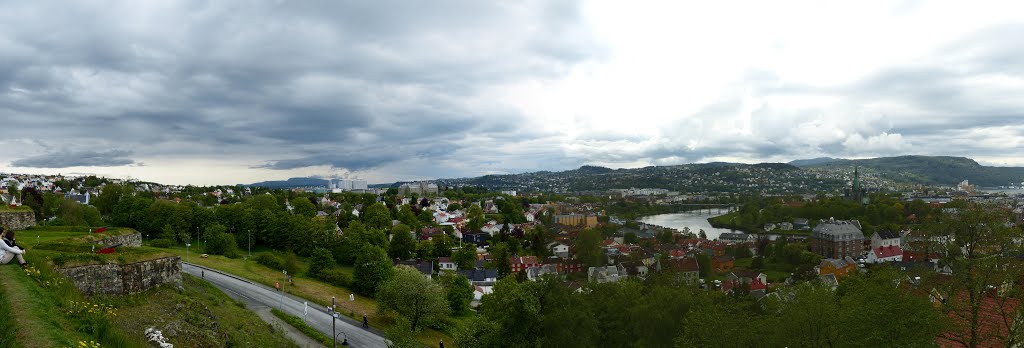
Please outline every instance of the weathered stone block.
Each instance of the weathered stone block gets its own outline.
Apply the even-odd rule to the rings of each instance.
[[[61,273],[78,288],[81,293],[89,296],[97,294],[114,295],[127,295],[139,293],[164,284],[172,284],[180,287],[182,281],[180,256],[173,256],[127,264],[102,264],[65,268],[57,268],[57,272]]]
[[[14,230],[22,230],[37,225],[33,211],[0,211],[0,226],[5,226]]]
[[[121,244],[122,247],[142,247],[142,238],[141,233],[133,233],[131,234],[127,234],[116,236],[114,236],[97,241],[96,244],[103,246],[107,246],[112,245]]]

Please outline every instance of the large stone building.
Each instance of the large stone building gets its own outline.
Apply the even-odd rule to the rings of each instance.
[[[858,257],[863,254],[865,237],[857,225],[850,221],[834,220],[823,220],[813,229],[811,237],[811,245],[812,251],[826,258],[835,259],[842,259],[846,257]]]

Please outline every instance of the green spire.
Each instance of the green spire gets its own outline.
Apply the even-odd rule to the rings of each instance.
[[[859,191],[860,187],[859,182],[859,173],[858,168],[855,164],[855,173],[853,183],[853,191],[855,192],[855,196]]]

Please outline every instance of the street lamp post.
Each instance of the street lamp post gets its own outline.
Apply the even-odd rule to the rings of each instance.
[[[281,292],[279,305],[279,309],[283,311],[283,296],[285,291],[285,287],[287,280],[287,272],[286,270],[282,270],[284,277],[284,278],[281,285]]]
[[[248,232],[248,258],[251,258],[251,229],[249,229]]]
[[[186,262],[190,262],[190,255],[189,253],[191,243],[186,243]]]

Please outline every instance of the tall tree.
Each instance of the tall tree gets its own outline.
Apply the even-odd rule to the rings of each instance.
[[[404,260],[408,259],[413,253],[416,247],[416,241],[412,236],[409,226],[402,224],[398,224],[392,231],[392,235],[389,247],[389,257]]]
[[[601,245],[601,236],[599,232],[593,229],[584,229],[577,237],[575,248],[576,248],[576,258],[588,266],[594,267],[599,266],[603,266],[607,263],[605,254]]]
[[[455,315],[461,315],[469,312],[469,308],[470,303],[473,299],[474,288],[465,276],[456,274],[450,271],[443,271],[438,277],[438,282],[445,290],[446,296],[451,313]]]
[[[452,259],[459,269],[473,269],[478,258],[475,244],[469,243],[465,243],[453,254]]]
[[[364,222],[369,229],[391,230],[392,224],[392,218],[390,209],[382,203],[378,202],[367,208],[365,214],[363,214]]]
[[[392,274],[392,264],[383,248],[371,245],[367,245],[362,247],[355,262],[353,273],[353,286],[356,291],[364,295],[373,296],[377,292],[379,285],[389,279]]]
[[[411,330],[415,331],[422,325],[429,325],[445,318],[449,312],[448,302],[445,297],[445,290],[430,279],[425,277],[417,270],[408,266],[401,265],[394,267],[394,276],[381,284],[376,297],[381,312],[393,311],[410,321]]]

